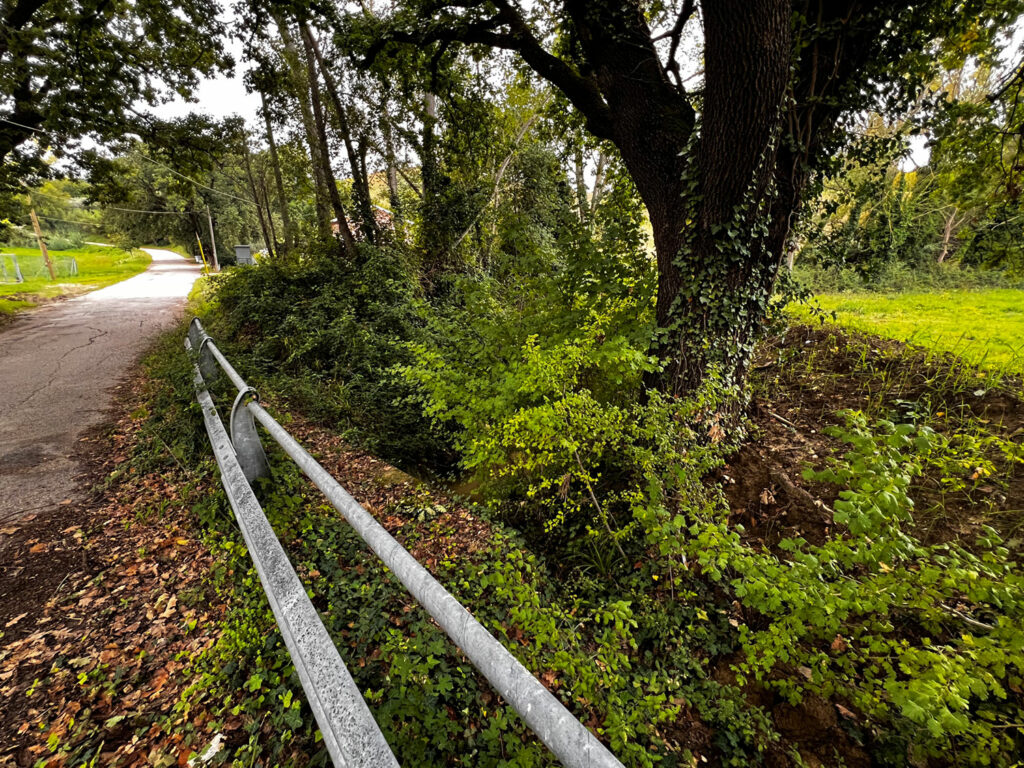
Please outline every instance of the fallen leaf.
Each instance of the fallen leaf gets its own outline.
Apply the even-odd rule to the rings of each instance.
[[[17,616],[16,616],[5,624],[5,628],[9,628],[13,626],[23,619],[29,614],[23,613]]]

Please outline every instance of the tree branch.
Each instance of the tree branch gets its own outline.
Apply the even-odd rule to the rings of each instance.
[[[666,75],[670,73],[675,77],[677,87],[682,91],[683,85],[678,63],[675,58],[681,39],[681,35],[686,23],[695,11],[695,0],[685,0],[673,28],[667,35],[671,41],[665,69]]]
[[[512,5],[504,0],[497,0],[498,13],[492,17],[460,25],[452,23],[436,24],[424,30],[394,30],[375,41],[367,53],[363,63],[371,63],[389,43],[396,42],[422,46],[437,43],[458,42],[471,45],[478,44],[517,52],[536,73],[560,90],[585,118],[589,130],[600,138],[611,139],[611,112],[594,80],[579,73],[570,64],[547,51],[533,34],[526,22]]]

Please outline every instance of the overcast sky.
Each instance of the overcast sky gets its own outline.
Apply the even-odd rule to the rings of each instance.
[[[260,102],[258,94],[247,94],[242,79],[249,64],[243,61],[243,42],[233,38],[226,44],[236,63],[234,71],[230,76],[222,75],[202,81],[195,94],[196,102],[187,102],[179,97],[168,103],[154,107],[144,106],[145,110],[161,118],[166,119],[182,117],[192,112],[204,113],[216,118],[222,118],[237,114],[250,122],[254,120]],[[230,21],[230,14],[225,12],[221,17]]]

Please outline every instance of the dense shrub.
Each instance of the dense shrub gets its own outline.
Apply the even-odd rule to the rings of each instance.
[[[47,245],[50,250],[58,251],[69,250],[76,248],[80,248],[83,244],[83,239],[80,235],[58,236],[48,238]]]
[[[836,484],[842,489],[833,514],[837,531],[818,546],[799,538],[782,539],[776,552],[751,548],[727,522],[728,510],[711,508],[691,516],[677,538],[665,538],[665,549],[688,554],[713,581],[729,586],[748,618],[738,626],[743,658],[734,666],[739,674],[778,690],[794,704],[809,692],[846,701],[876,731],[875,758],[888,765],[919,764],[954,753],[962,765],[1009,765],[1024,746],[1018,728],[1024,712],[1024,577],[996,532],[989,527],[970,548],[958,542],[928,545],[913,536],[910,486],[925,462],[949,461],[937,455],[959,450],[927,428],[881,421],[871,425],[862,413],[848,412],[845,426],[832,432],[852,448],[824,470],[806,470],[809,478]],[[803,675],[779,675],[779,668],[801,668]]]
[[[362,259],[355,265],[327,255],[315,255],[297,262],[266,260],[252,267],[229,270],[215,280],[215,302],[207,312],[213,334],[242,356],[253,381],[264,381],[300,406],[307,414],[342,428],[351,438],[394,462],[443,468],[451,461],[451,452],[443,431],[433,428],[411,397],[411,387],[390,373],[394,366],[411,361],[409,344],[425,340],[427,332],[421,320],[413,281],[405,270],[400,253],[362,245]]]

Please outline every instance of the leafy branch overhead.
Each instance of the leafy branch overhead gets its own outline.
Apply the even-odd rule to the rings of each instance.
[[[456,43],[512,51],[537,75],[551,84],[582,116],[590,133],[615,145],[650,215],[657,254],[659,282],[657,299],[658,353],[667,364],[658,385],[676,392],[694,387],[710,363],[721,364],[739,377],[745,369],[790,235],[792,221],[811,185],[846,141],[842,122],[865,109],[899,110],[912,101],[935,70],[933,45],[973,29],[979,48],[1019,9],[1015,3],[933,1],[909,6],[884,2],[767,0],[657,5],[650,9],[636,2],[564,2],[530,10],[506,0],[461,3],[405,2],[384,18],[350,22],[369,24],[365,59],[371,62],[404,44],[431,49],[435,62]],[[701,80],[688,92],[680,72],[679,55],[704,58]]]

